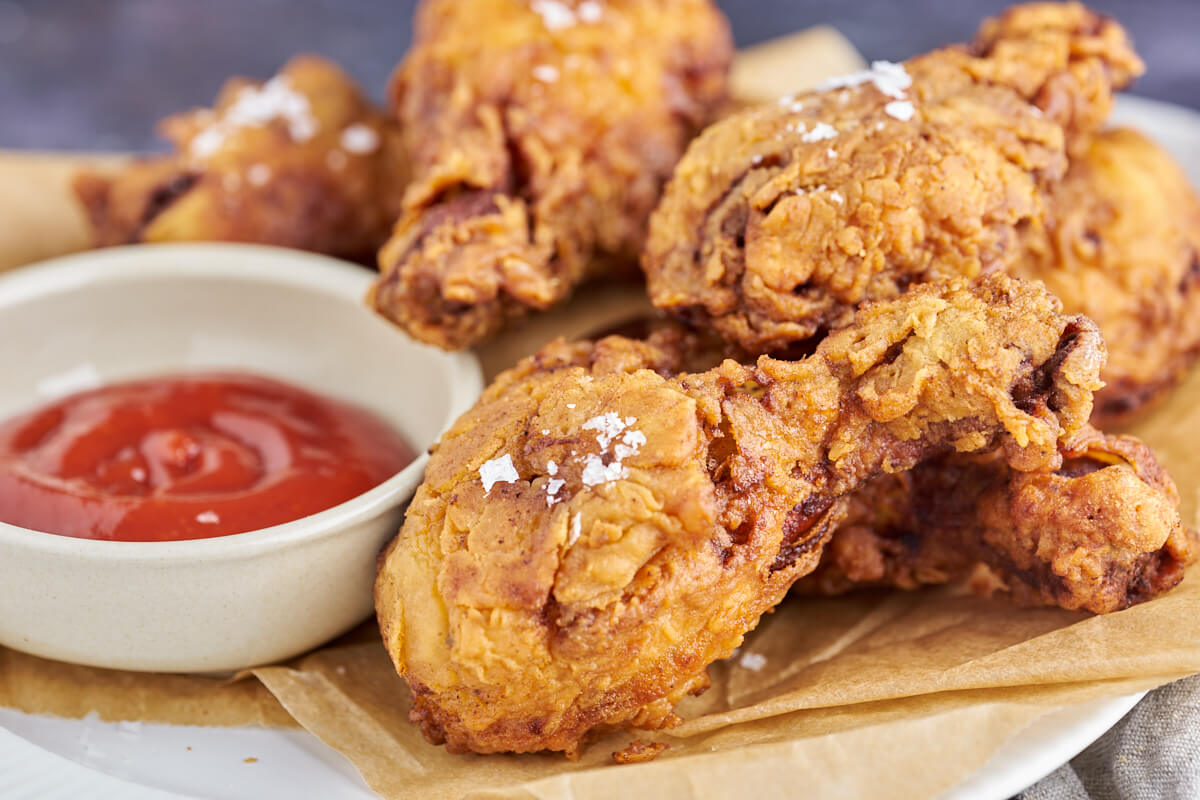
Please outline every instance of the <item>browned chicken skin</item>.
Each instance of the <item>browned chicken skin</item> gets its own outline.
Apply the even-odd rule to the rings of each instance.
[[[613,258],[635,261],[644,239],[646,219],[690,137],[710,120],[724,98],[732,47],[726,21],[709,0],[424,0],[417,14],[415,44],[393,78],[393,99],[413,159],[414,179],[390,241],[378,256],[381,274],[371,300],[378,311],[417,338],[450,350],[465,347],[494,333],[508,318],[560,302],[592,271]]]
[[[1058,445],[1065,462],[1060,469],[1022,472],[1009,468],[999,454],[949,455],[928,461],[907,472],[880,475],[849,496],[847,517],[835,530],[815,573],[797,582],[792,591],[804,594],[838,594],[860,588],[889,587],[908,589],[951,582],[966,582],[982,594],[1002,592],[1020,602],[1107,613],[1156,597],[1181,581],[1185,567],[1200,557],[1200,537],[1180,523],[1175,485],[1148,447],[1133,437],[1102,434],[1090,425]],[[629,327],[670,357],[670,370],[694,372],[715,366],[724,357],[749,359],[715,336],[663,320],[649,320]]]
[[[1052,193],[1046,227],[1026,232],[1027,256],[1014,264],[1009,272],[1015,276],[1042,279],[1069,312],[1086,314],[1097,323],[1108,344],[1109,358],[1102,376],[1107,385],[1097,395],[1093,421],[1102,426],[1125,419],[1172,386],[1200,353],[1200,200],[1185,174],[1167,153],[1144,136],[1125,128],[1099,132],[1073,160],[1066,178]]]
[[[375,597],[385,645],[415,694],[412,717],[430,738],[458,751],[577,751],[589,731],[601,727],[662,727],[674,723],[673,704],[706,685],[706,665],[729,654],[796,580],[816,567],[825,540],[844,515],[847,495],[878,474],[900,472],[948,451],[998,451],[1014,469],[1050,471],[1062,465],[1056,444],[1086,423],[1104,346],[1088,319],[1061,316],[1058,303],[1039,286],[994,276],[976,285],[947,284],[918,286],[896,300],[861,307],[850,325],[826,338],[811,357],[793,363],[762,357],[754,367],[727,361],[708,372],[674,375],[678,355],[615,336],[593,344],[553,344],[500,377],[439,443],[398,537],[381,559]]]
[[[1109,112],[1113,93],[1143,69],[1119,25],[1077,4],[1031,4],[1016,7],[984,25],[972,46],[940,49],[898,65],[877,63],[870,72],[832,82],[827,88],[738,113],[710,127],[689,146],[653,216],[642,260],[654,304],[685,319],[714,327],[726,338],[753,352],[772,352],[839,326],[860,302],[895,296],[909,284],[1008,269],[1024,255],[1020,230],[1041,226],[1046,214],[1045,195],[1066,172],[1068,151],[1081,147]]]
[[[950,455],[923,463],[910,472],[877,477],[852,497],[848,516],[835,533],[816,572],[796,584],[796,591],[834,594],[865,586],[893,586],[906,589],[969,579],[983,592],[1008,591],[1019,600],[1107,614],[1166,592],[1183,578],[1183,568],[1199,555],[1196,534],[1181,525],[1176,487],[1146,446],[1132,437],[1105,435],[1089,427],[1059,444],[1065,462],[1056,470],[1017,472],[992,454],[978,456]]]
[[[76,191],[89,214],[96,246],[151,242],[217,240],[261,243],[302,249],[363,262],[372,261],[398,211],[406,176],[397,126],[367,101],[353,81],[336,65],[312,55],[294,58],[269,82],[231,79],[221,91],[214,110],[200,109],[165,119],[160,128],[177,149],[173,155],[135,160],[114,174],[84,173],[76,179]]]

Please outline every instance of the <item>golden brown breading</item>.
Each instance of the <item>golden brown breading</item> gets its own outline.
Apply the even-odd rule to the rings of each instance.
[[[864,586],[893,586],[906,589],[972,578],[978,590],[1010,592],[1019,600],[1103,613],[1119,610],[1169,590],[1183,578],[1184,567],[1200,554],[1196,534],[1183,527],[1177,508],[1179,499],[1173,482],[1143,443],[1128,436],[1105,436],[1089,426],[1059,445],[1065,461],[1058,469],[1018,472],[991,454],[980,456],[951,455],[921,464],[908,473],[879,476],[852,497],[847,519],[835,532],[816,572],[796,584],[796,591],[834,594]],[[987,580],[979,581],[978,568],[985,568]]]
[[[1106,435],[1088,426],[1059,446],[1066,463],[1060,470],[1023,473],[1012,470],[994,453],[981,456],[951,456],[930,460],[907,472],[879,475],[850,496],[847,519],[837,527],[815,573],[798,581],[793,592],[837,594],[857,588],[887,586],[908,589],[966,579],[981,592],[1005,591],[1022,601],[1106,613],[1150,599],[1172,588],[1183,577],[1184,567],[1200,556],[1198,534],[1181,526],[1175,485],[1146,445],[1131,437]],[[719,363],[722,352],[739,359],[715,337],[656,319],[629,335],[648,337],[672,371],[698,371]]]
[[[1120,129],[1098,133],[1085,151],[1073,159],[1065,181],[1053,191],[1046,227],[1027,233],[1028,256],[1012,265],[1011,275],[1042,279],[1070,312],[1087,314],[1099,325],[1109,347],[1109,358],[1102,377],[1108,385],[1097,394],[1094,419],[1100,426],[1125,418],[1171,386],[1200,353],[1200,202],[1185,173],[1159,146],[1132,130]]]
[[[465,347],[495,332],[510,317],[560,302],[595,268],[606,268],[596,255],[635,261],[644,238],[646,219],[690,137],[709,120],[724,99],[732,48],[726,21],[709,0],[424,0],[417,15],[415,44],[393,79],[393,97],[413,159],[415,177],[393,235],[379,257],[381,274],[371,300],[378,311],[417,338],[450,350]]]
[[[367,101],[350,77],[329,61],[312,55],[292,59],[277,76],[266,82],[232,79],[220,90],[215,109],[199,109],[165,119],[159,128],[175,147],[174,155],[136,160],[114,175],[87,172],[77,177],[76,190],[90,217],[96,246],[146,242],[219,240],[262,243],[296,248],[364,262],[372,261],[398,212],[407,176],[397,126]]]
[[[1039,225],[1044,217],[1044,193],[1065,174],[1067,146],[1088,134],[1109,111],[1112,92],[1142,70],[1120,26],[1075,3],[1019,5],[985,25],[972,48],[944,48],[897,65],[876,62],[871,71],[832,82],[827,88],[738,113],[708,128],[687,150],[652,217],[643,263],[654,304],[698,324],[713,325],[723,336],[754,352],[772,352],[837,326],[862,301],[895,296],[911,283],[973,275],[1010,266],[1023,254],[1018,229]]]
[[[613,762],[620,764],[646,763],[655,759],[663,752],[669,748],[668,744],[660,742],[648,742],[640,740],[635,740],[623,749],[612,753]]]
[[[398,537],[381,557],[375,602],[386,648],[414,693],[413,719],[430,739],[457,751],[577,751],[588,731],[603,726],[655,728],[673,724],[673,704],[706,685],[706,665],[728,655],[795,581],[815,567],[823,544],[844,513],[846,495],[879,473],[902,471],[946,451],[999,450],[1016,469],[1055,469],[1061,462],[1056,443],[1086,423],[1104,346],[1090,320],[1058,314],[1060,306],[1040,285],[993,276],[974,285],[932,284],[857,311],[852,325],[827,337],[810,358],[790,363],[763,357],[752,367],[728,361],[707,372],[669,376],[678,356],[619,336],[588,344],[554,343],[501,376],[439,442]]]

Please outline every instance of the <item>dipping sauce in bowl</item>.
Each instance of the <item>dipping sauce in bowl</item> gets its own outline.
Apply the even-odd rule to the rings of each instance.
[[[174,376],[116,384],[69,396],[0,424],[0,521],[43,532],[81,538],[129,541],[161,541],[207,538],[255,530],[295,520],[338,505],[382,483],[414,459],[413,450],[387,423],[364,409],[265,377],[236,373],[209,373]]]

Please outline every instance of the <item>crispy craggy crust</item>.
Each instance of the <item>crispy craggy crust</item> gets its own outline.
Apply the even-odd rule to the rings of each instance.
[[[1068,149],[1073,156],[1088,146],[1089,137],[1105,123],[1113,107],[1114,91],[1123,89],[1145,70],[1144,64],[1134,50],[1125,30],[1116,21],[1077,2],[1035,2],[1012,6],[1002,14],[984,21],[968,50],[979,59],[967,67],[981,80],[1012,88],[1063,128]]]
[[[727,656],[796,580],[816,567],[823,545],[845,512],[846,496],[877,474],[899,472],[947,451],[998,451],[1014,469],[1050,471],[1062,465],[1056,442],[1085,424],[1103,357],[1103,343],[1087,319],[1063,316],[1043,287],[993,276],[977,284],[923,285],[892,301],[861,307],[850,326],[827,337],[812,356],[794,363],[763,357],[752,367],[727,360],[709,372],[674,374],[681,354],[619,337],[579,344],[554,343],[501,376],[439,443],[398,537],[381,558],[375,601],[386,648],[414,692],[413,719],[430,739],[457,751],[577,751],[589,731],[603,727],[661,727],[673,724],[672,706],[687,693],[705,688],[707,664]],[[515,472],[486,490],[480,480],[507,458]],[[597,483],[595,467],[613,469]]]
[[[723,336],[754,352],[771,352],[837,327],[859,302],[896,296],[908,284],[1007,269],[1022,256],[1020,231],[1043,224],[1046,193],[1066,172],[1068,147],[1091,132],[1110,109],[1112,89],[1125,85],[1142,67],[1119,26],[1077,4],[1034,4],[1016,7],[984,26],[972,47],[950,47],[909,60],[902,75],[893,64],[875,68],[875,80],[801,95],[735,114],[708,128],[687,150],[652,217],[642,263],[654,304],[687,320],[715,327]]]
[[[1021,277],[1042,279],[1069,312],[1087,314],[1098,324],[1109,346],[1109,358],[1102,377],[1108,385],[1097,394],[1093,421],[1102,426],[1125,419],[1171,387],[1200,354],[1200,201],[1182,169],[1161,148],[1133,130],[1121,129],[1099,132],[1080,155],[1073,159],[1065,181],[1052,192],[1046,228],[1027,232],[1028,256],[1015,264],[1010,273]]]
[[[380,276],[371,300],[378,311],[419,339],[450,350],[465,347],[492,334],[510,317],[560,302],[593,270],[620,258],[633,263],[641,249],[647,217],[690,137],[710,120],[724,99],[732,48],[727,23],[710,0],[424,0],[417,15],[415,44],[393,78],[392,96],[412,154],[415,176],[391,238],[379,256]]]
[[[660,742],[647,742],[639,740],[635,740],[621,750],[614,752],[612,756],[615,763],[624,764],[644,763],[652,761],[669,748],[668,744]]]
[[[796,591],[835,594],[865,586],[892,586],[906,589],[968,579],[981,592],[1007,591],[1020,601],[1108,614],[1168,591],[1183,578],[1184,568],[1199,555],[1197,535],[1181,525],[1176,487],[1145,445],[1128,436],[1109,436],[1087,427],[1059,444],[1064,461],[1058,469],[1018,472],[993,455],[975,456],[951,455],[921,464],[909,473],[879,476],[854,495],[846,521],[836,530],[817,570],[795,586]]]
[[[295,127],[280,115],[261,124],[231,125],[230,110],[246,92],[260,91],[265,83],[234,78],[222,88],[214,109],[199,109],[167,118],[159,127],[175,148],[173,155],[136,160],[115,173],[82,173],[74,187],[90,218],[95,246],[150,242],[216,240],[251,242],[297,248],[364,262],[372,261],[398,211],[407,175],[397,126],[368,102],[351,78],[330,61],[312,55],[293,58],[270,83],[301,99]]]

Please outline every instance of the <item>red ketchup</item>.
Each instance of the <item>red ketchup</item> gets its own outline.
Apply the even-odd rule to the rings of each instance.
[[[388,424],[365,410],[260,376],[223,373],[183,375],[116,384],[70,396],[0,424],[0,521],[40,531],[74,537],[128,541],[160,541],[205,538],[250,531],[294,520],[333,507],[380,484],[413,460],[413,451]]]

